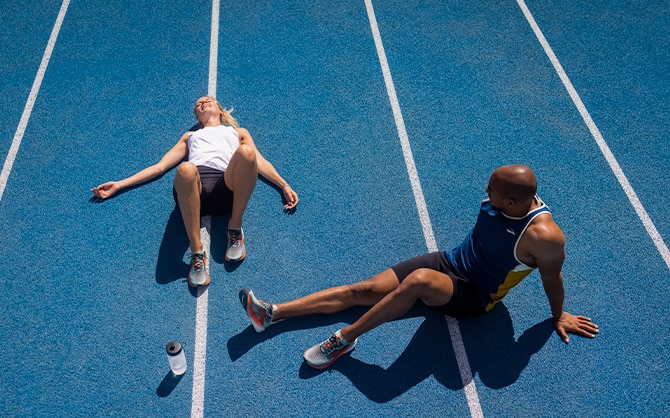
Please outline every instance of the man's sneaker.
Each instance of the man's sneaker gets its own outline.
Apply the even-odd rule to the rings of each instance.
[[[329,338],[320,344],[315,345],[304,352],[303,356],[308,365],[317,369],[322,369],[329,366],[341,356],[353,350],[357,344],[358,338],[349,343],[341,336],[341,330],[338,330]]]
[[[246,255],[246,248],[244,242],[244,234],[242,228],[237,229],[229,228],[228,231],[228,241],[227,248],[225,256],[225,260],[231,262],[235,262],[243,260]]]
[[[241,303],[250,319],[255,330],[259,333],[263,331],[271,325],[280,321],[274,321],[273,316],[276,306],[264,301],[257,299],[250,288],[244,288],[239,292],[239,296]]]
[[[210,278],[208,266],[208,258],[205,251],[201,251],[197,252],[192,252],[190,256],[191,259],[190,264],[190,268],[187,279],[189,286],[193,287],[202,286],[207,286],[210,282]]]

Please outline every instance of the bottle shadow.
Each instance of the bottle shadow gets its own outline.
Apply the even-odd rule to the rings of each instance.
[[[165,397],[169,396],[176,387],[181,380],[185,374],[180,375],[176,375],[171,371],[170,370],[166,376],[163,379],[157,389],[156,392],[159,397]]]

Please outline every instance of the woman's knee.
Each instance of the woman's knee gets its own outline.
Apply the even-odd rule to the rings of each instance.
[[[193,163],[189,162],[183,162],[177,167],[175,177],[175,182],[180,179],[187,180],[193,180],[197,179],[198,175],[198,169]]]
[[[241,144],[235,152],[240,158],[246,161],[252,162],[256,162],[256,151],[252,145],[246,144]]]

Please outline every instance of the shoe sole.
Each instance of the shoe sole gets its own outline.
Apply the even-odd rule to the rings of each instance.
[[[209,274],[207,276],[206,282],[201,285],[194,284],[191,282],[190,275],[187,278],[188,285],[193,288],[196,288],[200,286],[207,286],[210,284],[211,278]]]
[[[232,259],[227,256],[228,255],[224,256],[225,261],[230,262],[239,262],[243,260],[246,256],[246,248],[245,248],[243,253],[240,257],[236,259]]]
[[[265,327],[263,325],[257,317],[256,313],[253,310],[252,305],[250,302],[251,289],[243,289],[240,293],[241,297],[240,299],[247,314],[251,321],[252,325],[257,333],[261,333],[261,332],[265,331]]]
[[[321,370],[326,368],[333,364],[334,362],[342,356],[349,353],[354,350],[357,344],[357,340],[352,344],[345,350],[339,352],[332,360],[327,363],[323,365],[318,365],[311,363],[305,358],[305,353],[309,350],[307,350],[303,353],[303,357],[305,361],[310,367]]]

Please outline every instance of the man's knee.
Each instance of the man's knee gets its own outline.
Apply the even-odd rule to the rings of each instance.
[[[453,279],[447,275],[431,269],[423,268],[416,270],[408,275],[402,282],[398,291],[422,300],[425,303],[430,306],[438,306],[447,303],[453,295],[454,289]]]
[[[435,287],[436,277],[436,271],[426,268],[418,268],[404,278],[401,284],[401,291],[411,291],[415,293],[420,294],[430,290]]]

